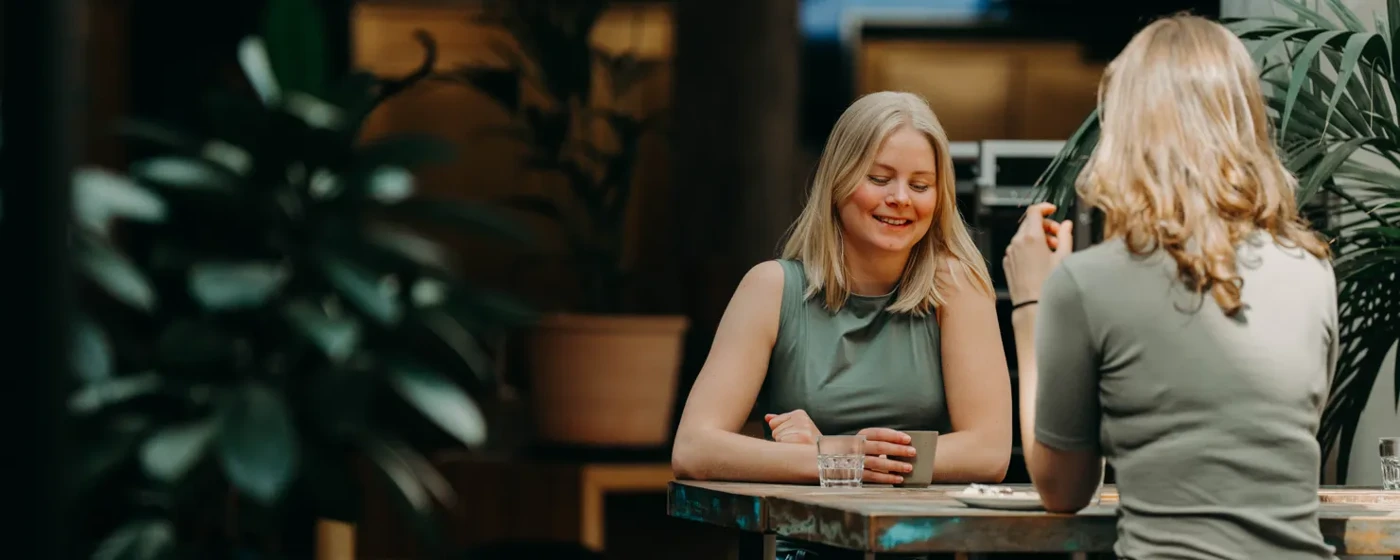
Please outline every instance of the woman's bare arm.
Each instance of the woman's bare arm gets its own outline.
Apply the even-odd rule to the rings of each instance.
[[[675,476],[686,479],[805,483],[817,481],[816,449],[814,444],[780,443],[746,436],[739,433],[756,400],[765,377],[770,355],[777,336],[783,292],[784,271],[777,261],[767,261],[752,268],[741,281],[719,324],[709,355],[686,401],[673,447],[672,464]]]
[[[1001,482],[1009,465],[1012,442],[1012,417],[1009,372],[1002,344],[993,295],[975,284],[959,263],[950,259],[944,263],[946,273],[939,289],[945,294],[945,303],[938,311],[945,392],[953,433],[940,435],[934,465],[934,480],[949,482]]]

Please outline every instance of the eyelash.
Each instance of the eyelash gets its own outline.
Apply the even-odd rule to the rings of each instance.
[[[889,180],[888,178],[880,177],[871,175],[867,177],[874,184],[881,186],[888,184]],[[929,189],[929,185],[917,184],[911,184],[911,188],[919,192],[923,192]]]

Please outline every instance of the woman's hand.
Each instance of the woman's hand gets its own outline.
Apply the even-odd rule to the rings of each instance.
[[[866,454],[863,481],[868,483],[883,484],[897,484],[903,481],[903,474],[912,471],[912,464],[888,458],[888,456],[914,457],[915,449],[907,444],[911,442],[911,437],[903,432],[887,428],[867,428],[857,433],[866,437],[865,450]]]
[[[769,426],[774,441],[784,443],[815,444],[822,434],[805,411],[798,409],[782,414],[765,414],[765,420]]]
[[[1003,264],[1013,304],[1039,299],[1042,285],[1060,261],[1073,250],[1072,221],[1055,222],[1044,218],[1055,211],[1055,206],[1046,202],[1030,206],[1007,249]]]

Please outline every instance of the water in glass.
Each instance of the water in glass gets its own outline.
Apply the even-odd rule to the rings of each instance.
[[[821,487],[861,487],[864,455],[818,455],[818,462]]]
[[[1400,490],[1400,437],[1380,438],[1380,446],[1382,485],[1385,490]]]
[[[822,487],[861,487],[865,455],[864,450],[865,436],[822,436],[817,441],[819,482]]]

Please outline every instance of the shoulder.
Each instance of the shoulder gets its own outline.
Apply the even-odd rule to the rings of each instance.
[[[780,301],[783,290],[788,267],[778,260],[768,260],[751,267],[740,282],[736,292],[750,295],[765,297],[775,297]],[[796,268],[801,268],[799,264]]]
[[[988,291],[979,280],[974,270],[965,262],[950,253],[937,257],[934,279],[937,288],[945,301],[952,301],[958,299],[994,299],[994,294]]]

